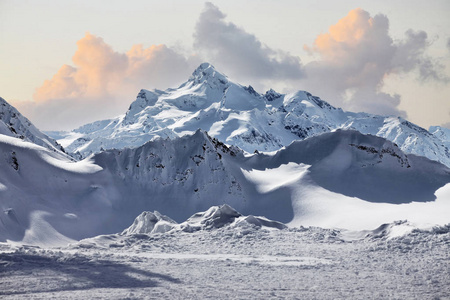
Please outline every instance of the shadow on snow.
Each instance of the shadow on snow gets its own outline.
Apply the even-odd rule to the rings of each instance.
[[[3,281],[2,288],[0,291],[0,295],[7,295],[63,291],[86,290],[100,288],[136,288],[157,287],[161,281],[165,281],[173,283],[180,283],[180,280],[167,275],[159,274],[137,268],[116,262],[107,260],[93,260],[81,255],[54,257],[49,257],[37,254],[9,253],[5,254],[0,254],[0,281]],[[36,279],[35,283],[21,286],[17,284],[23,276],[28,278],[32,273]],[[17,277],[11,286],[1,279],[7,277]]]

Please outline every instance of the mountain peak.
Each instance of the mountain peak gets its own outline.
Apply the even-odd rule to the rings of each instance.
[[[197,84],[200,83],[206,82],[220,84],[224,85],[228,83],[228,78],[223,74],[217,71],[211,63],[204,62],[193,72],[191,77],[190,77],[189,81],[192,81]]]

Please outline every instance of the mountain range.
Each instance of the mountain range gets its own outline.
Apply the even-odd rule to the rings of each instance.
[[[59,244],[103,234],[121,232],[132,224],[136,217],[144,211],[158,211],[179,223],[198,212],[226,204],[247,215],[264,217],[293,226],[316,226],[354,230],[373,229],[381,224],[406,219],[415,224],[447,224],[450,207],[450,169],[444,163],[448,163],[447,130],[435,127],[432,133],[400,118],[376,116],[364,113],[345,112],[306,92],[283,95],[271,90],[262,95],[247,87],[232,82],[208,64],[202,64],[187,82],[177,89],[141,91],[126,114],[115,119],[91,123],[69,133],[52,133],[65,148],[41,132],[3,99],[0,126],[0,197],[0,241],[19,241],[32,244]],[[260,222],[266,218],[254,217]]]
[[[259,95],[251,86],[243,86],[230,80],[207,62],[199,66],[188,80],[176,89],[158,90],[141,90],[125,114],[114,119],[98,121],[81,127],[70,132],[48,132],[60,142],[68,152],[81,157],[107,149],[120,149],[126,147],[135,147],[155,138],[172,138],[194,133],[198,128],[207,131],[209,135],[222,141],[227,144],[236,146],[250,153],[256,151],[276,151],[296,140],[301,140],[338,129],[350,129],[385,138],[397,144],[404,152],[424,156],[450,166],[449,131],[444,128],[433,127],[432,133],[400,117],[382,116],[365,113],[346,112],[305,91],[299,91],[288,94],[281,94],[271,90]]]

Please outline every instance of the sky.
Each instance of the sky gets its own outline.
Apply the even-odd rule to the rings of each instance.
[[[432,125],[450,126],[450,1],[402,1],[335,1],[253,0],[243,1],[229,0],[207,2],[194,0],[144,1],[131,0],[127,1],[63,1],[51,0],[27,1],[0,0],[0,96],[13,105],[42,130],[69,130],[90,122],[123,114],[141,89],[176,87],[187,79],[196,67],[204,61],[209,62],[232,80],[245,85],[251,85],[261,94],[270,88],[283,93],[306,90],[336,106],[351,111],[363,111],[376,114],[400,116],[426,128]]]

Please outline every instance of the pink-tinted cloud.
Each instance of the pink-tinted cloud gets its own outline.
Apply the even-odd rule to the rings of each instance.
[[[392,74],[406,73],[417,70],[421,79],[447,80],[441,75],[439,65],[426,56],[425,52],[429,44],[426,33],[422,31],[416,32],[408,29],[404,40],[394,41],[389,34],[389,20],[385,15],[379,14],[373,17],[367,12],[359,8],[350,11],[348,15],[329,28],[329,32],[319,35],[312,46],[305,46],[304,49],[312,55],[318,55],[319,59],[307,64],[305,68],[308,76],[305,82],[307,88],[331,101],[350,110],[365,111],[381,114],[406,115],[404,111],[397,109],[401,99],[399,95],[392,95],[381,91],[386,77]]]
[[[189,59],[164,45],[155,45],[145,48],[141,45],[135,45],[126,53],[120,53],[115,51],[99,37],[87,33],[84,37],[77,42],[77,50],[72,58],[73,66],[63,65],[51,79],[47,80],[37,89],[33,96],[35,102],[15,102],[14,104],[38,126],[43,129],[69,129],[88,122],[110,117],[124,113],[127,107],[141,88],[165,88],[175,86],[187,78],[192,71],[192,67],[189,63]]]

